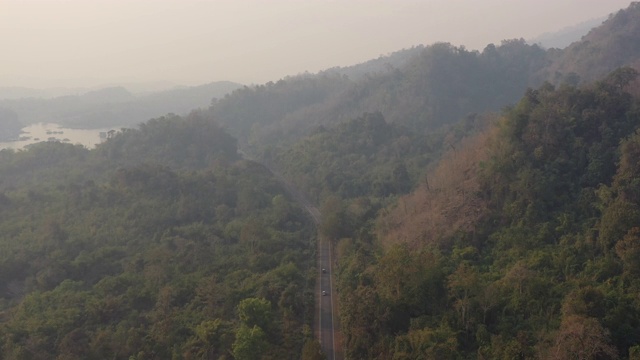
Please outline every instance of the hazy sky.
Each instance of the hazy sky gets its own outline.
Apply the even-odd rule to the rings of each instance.
[[[0,0],[0,86],[50,87],[55,86],[95,86],[117,83],[141,83],[161,81],[190,85],[226,80],[244,83],[262,83],[306,71],[315,72],[331,67],[352,65],[411,46],[444,41],[480,50],[488,43],[499,43],[502,39],[534,37],[614,12],[629,5],[628,0],[312,0]]]

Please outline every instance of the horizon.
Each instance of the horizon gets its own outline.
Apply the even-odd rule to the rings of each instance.
[[[486,0],[480,4],[471,0],[383,1],[354,0],[341,2],[326,0],[295,1],[291,0],[264,1],[256,0],[185,1],[169,0],[153,2],[149,0],[124,1],[36,0],[7,0],[0,5],[0,45],[5,50],[0,63],[0,87],[18,87],[36,89],[66,88],[95,89],[109,86],[170,88],[177,86],[194,86],[220,81],[230,81],[248,85],[264,83],[307,72],[314,73],[333,67],[354,65],[415,46],[444,42],[480,51],[488,44],[497,44],[506,39],[522,38],[529,40],[611,14],[628,6],[630,1],[569,0],[561,2],[523,0],[518,2],[507,0]]]

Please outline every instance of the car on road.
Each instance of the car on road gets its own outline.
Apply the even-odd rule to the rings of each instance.
[[[326,291],[322,291],[322,296],[327,296],[327,292]]]
[[[326,269],[324,268],[322,268],[322,273],[326,273]]]

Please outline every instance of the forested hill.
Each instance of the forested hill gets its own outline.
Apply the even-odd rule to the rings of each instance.
[[[572,44],[561,52],[552,53],[552,63],[544,71],[546,79],[554,82],[565,81],[577,83],[578,81],[589,82],[599,79],[616,68],[624,66],[630,66],[640,69],[640,2],[633,2],[628,8],[611,15],[602,25],[593,29],[579,41]]]
[[[550,84],[529,92],[489,128],[465,139],[448,152],[415,191],[380,211],[375,223],[363,221],[363,215],[372,205],[359,200],[341,206],[341,219],[324,231],[334,235],[339,259],[338,287],[341,299],[341,318],[347,352],[351,358],[451,359],[466,358],[507,359],[603,359],[636,358],[640,352],[640,310],[638,277],[640,208],[638,159],[640,146],[640,94],[636,71],[627,67],[611,74],[605,81],[577,88],[566,85],[556,89]]]
[[[470,114],[497,111],[508,105],[513,105],[528,87],[537,87],[546,81],[558,85],[564,83],[575,84],[601,78],[617,67],[637,64],[639,57],[640,32],[640,12],[638,3],[633,3],[629,8],[622,10],[594,29],[580,41],[565,49],[544,50],[536,45],[529,45],[522,39],[505,40],[499,45],[489,44],[481,51],[470,51],[460,46],[444,43],[404,50],[366,63],[346,68],[331,69],[317,74],[306,74],[284,78],[277,82],[238,90],[215,103],[211,110],[215,116],[240,142],[258,155],[265,149],[276,144],[290,144],[322,125],[329,126],[358,117],[364,113],[381,112],[387,122],[405,126],[423,134],[445,125],[453,124]]]
[[[278,144],[289,144],[321,125],[330,126],[359,116],[364,113],[382,113],[386,120],[422,133],[456,122],[467,114],[496,109],[516,101],[532,80],[533,71],[540,69],[545,65],[546,52],[535,45],[528,45],[522,40],[504,41],[500,46],[489,46],[481,53],[444,43],[436,44],[405,53],[409,56],[399,67],[389,66],[382,70],[353,79],[338,71],[329,71],[314,75],[308,74],[286,78],[276,82],[251,88],[247,87],[236,91],[215,103],[211,109],[215,117],[245,146],[250,146],[254,151]]]

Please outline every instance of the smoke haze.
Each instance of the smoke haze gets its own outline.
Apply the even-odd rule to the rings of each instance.
[[[403,48],[440,41],[482,50],[486,44],[512,38],[530,38],[614,12],[629,5],[628,0],[559,0],[425,0],[421,1],[361,0],[336,1],[320,0],[215,0],[206,1],[184,0],[108,0],[1,0],[0,5],[0,85],[5,86],[50,87],[97,86],[108,84],[154,83],[192,85],[221,80],[249,83],[262,83],[306,71],[314,72],[331,67],[353,65]]]

